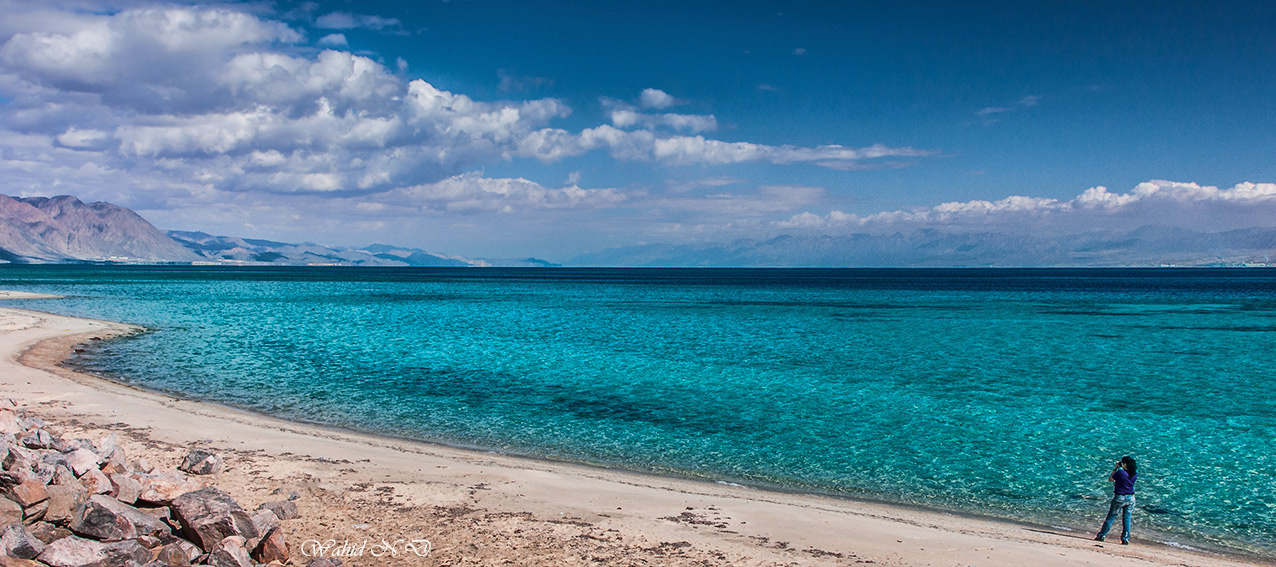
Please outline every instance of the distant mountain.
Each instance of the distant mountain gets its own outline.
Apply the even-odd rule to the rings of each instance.
[[[294,244],[266,240],[224,236],[215,236],[200,232],[168,231],[167,235],[199,256],[200,261],[218,263],[310,265],[388,266],[454,267],[486,266],[483,261],[428,252],[422,250],[377,244],[364,248],[331,247],[310,243]]]
[[[131,210],[104,202],[84,203],[72,196],[17,198],[0,195],[0,260],[21,263],[77,261],[135,262],[188,262],[198,259],[197,255],[175,242]]]
[[[951,233],[928,229],[885,235],[856,234],[847,236],[781,236],[767,240],[740,240],[724,244],[676,245],[660,244],[615,248],[573,258],[568,265],[613,266],[730,267],[943,267],[954,266],[987,267],[1083,266],[1234,265],[1269,262],[1276,253],[1276,229],[1247,229],[1216,233],[1201,233],[1173,227],[1146,227],[1127,233],[1094,233],[1055,238],[997,233]]]

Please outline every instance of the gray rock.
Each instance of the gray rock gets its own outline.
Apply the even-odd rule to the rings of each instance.
[[[291,500],[267,502],[261,505],[258,509],[267,509],[271,511],[281,520],[288,520],[297,518],[299,515],[296,503]]]
[[[11,524],[0,531],[0,554],[23,559],[34,559],[45,549],[45,544],[37,538],[23,524]]]
[[[70,536],[55,541],[47,546],[36,559],[53,567],[127,567],[131,562],[136,563],[148,562],[151,558],[151,552],[135,541],[130,540],[108,543],[93,541],[74,536]]]
[[[238,536],[248,539],[259,537],[250,516],[230,495],[216,488],[210,487],[181,495],[172,501],[172,509],[182,528],[183,534],[207,552],[211,552],[225,537]]]
[[[167,525],[156,517],[104,495],[93,495],[83,504],[75,509],[74,518],[69,527],[76,534],[101,540],[119,540],[135,538],[142,536],[156,536],[170,533]]]
[[[342,562],[339,558],[329,557],[322,557],[313,560],[306,564],[306,567],[341,567]]]
[[[200,449],[192,449],[186,456],[178,469],[191,474],[204,475],[217,473],[222,470],[222,462],[221,458],[211,452]]]
[[[51,449],[56,446],[57,441],[49,432],[42,430],[37,430],[26,436],[21,438],[20,442],[26,447],[32,449]]]

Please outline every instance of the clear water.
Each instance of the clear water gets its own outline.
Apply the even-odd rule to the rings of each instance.
[[[1272,556],[1276,545],[1276,270],[552,270],[11,266],[0,268],[0,288],[63,294],[67,299],[11,302],[13,306],[142,324],[153,332],[101,345],[76,363],[123,381],[293,419],[398,436],[661,473],[905,503],[1093,531],[1106,510],[1111,462],[1128,453],[1141,462],[1135,537]]]

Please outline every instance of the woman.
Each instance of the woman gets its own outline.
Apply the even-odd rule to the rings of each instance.
[[[1116,464],[1115,468],[1109,477],[1109,481],[1114,483],[1114,494],[1107,517],[1095,539],[1103,542],[1119,513],[1123,518],[1123,528],[1121,539],[1122,545],[1128,545],[1131,531],[1131,513],[1135,503],[1134,486],[1137,476],[1137,465],[1134,459],[1128,456],[1124,456]]]

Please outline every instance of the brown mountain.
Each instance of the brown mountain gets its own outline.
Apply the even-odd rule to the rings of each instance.
[[[178,243],[131,210],[104,202],[85,203],[72,196],[18,198],[0,195],[0,261],[31,263],[71,261],[158,262],[187,262],[199,259],[198,255]]]

